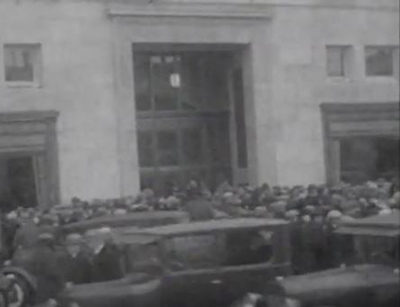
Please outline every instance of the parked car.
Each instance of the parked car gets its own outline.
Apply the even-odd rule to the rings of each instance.
[[[236,219],[212,220],[138,229],[119,229],[115,237],[118,244],[123,252],[124,278],[103,282],[72,286],[61,293],[58,299],[59,307],[125,307],[186,307],[227,306],[249,291],[261,291],[266,282],[277,276],[287,276],[290,272],[290,256],[287,223],[281,220],[250,218],[240,218]]]
[[[279,278],[273,282],[266,285],[261,295],[248,295],[235,306],[259,307],[263,306],[274,307],[319,307],[323,306],[338,307],[352,307],[356,306],[371,307],[392,307],[399,306],[400,302],[399,248],[400,232],[400,216],[397,212],[390,215],[379,215],[347,222],[342,224],[337,230],[337,234],[352,239],[355,255],[354,259],[358,259],[358,264],[349,266],[345,265],[341,267],[304,275],[285,278]]]

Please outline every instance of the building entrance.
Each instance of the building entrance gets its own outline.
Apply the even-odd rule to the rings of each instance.
[[[56,123],[57,113],[52,111],[30,112],[0,113],[0,211],[4,212],[19,207],[47,207],[58,203],[59,199],[58,192],[58,162],[55,125]]]
[[[238,164],[237,153],[240,152],[243,161],[243,150],[237,151],[238,146],[246,149],[245,133],[237,133],[236,126],[245,131],[243,100],[243,95],[232,87],[232,62],[235,55],[231,51],[202,51],[190,50],[178,51],[174,49],[160,52],[134,50],[133,56],[138,135],[138,147],[141,183],[141,188],[151,187],[159,192],[168,194],[174,186],[183,186],[191,178],[197,178],[213,189],[223,179],[232,180],[234,171]],[[241,80],[236,69],[235,82]]]
[[[0,156],[0,206],[2,210],[7,211],[20,207],[36,207],[38,203],[36,176],[34,161],[34,157],[27,155],[3,156]]]

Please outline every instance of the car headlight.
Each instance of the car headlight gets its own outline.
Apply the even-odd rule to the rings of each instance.
[[[70,302],[68,306],[69,307],[80,307],[78,303],[76,302]]]

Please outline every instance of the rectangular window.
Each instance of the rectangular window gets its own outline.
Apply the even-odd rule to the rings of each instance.
[[[366,76],[393,76],[395,73],[396,65],[398,65],[399,48],[392,46],[366,46],[365,49],[365,54]]]
[[[36,83],[40,82],[41,62],[41,44],[5,44],[4,47],[4,55],[5,77],[5,82],[20,83]]]
[[[142,167],[150,167],[154,166],[153,143],[152,131],[147,131],[145,132],[138,132],[138,145],[139,153],[138,151],[139,159],[139,165]]]
[[[157,139],[157,149],[156,153],[157,157],[157,166],[177,166],[179,157],[178,148],[178,139],[176,131],[159,131],[156,133]]]
[[[349,75],[350,71],[350,55],[351,47],[343,45],[326,46],[326,63],[327,75],[330,77],[344,77]]]

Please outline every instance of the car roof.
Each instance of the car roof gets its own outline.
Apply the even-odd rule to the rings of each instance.
[[[156,225],[152,225],[152,222],[157,221],[163,222],[163,224],[167,224],[173,222],[177,222],[183,220],[188,217],[185,212],[177,211],[146,211],[142,212],[129,213],[125,215],[117,216],[107,216],[95,218],[89,220],[68,224],[62,228],[66,231],[83,231],[96,228],[103,227],[114,227],[129,226],[133,223],[136,223],[141,226],[158,226]]]
[[[336,232],[343,234],[359,235],[384,236],[400,236],[400,216],[399,212],[395,212],[385,215],[375,215],[370,217],[358,219],[353,220],[344,222],[339,227]]]
[[[203,233],[228,230],[243,229],[252,229],[257,228],[279,226],[289,224],[286,221],[277,219],[253,218],[232,218],[230,219],[220,219],[204,221],[195,221],[169,225],[153,227],[139,230],[136,232],[162,236],[181,235],[189,233]]]

